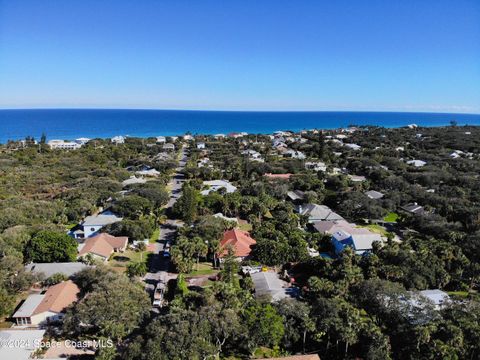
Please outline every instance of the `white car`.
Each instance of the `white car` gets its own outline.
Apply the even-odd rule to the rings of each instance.
[[[256,273],[261,272],[261,266],[242,266],[242,272],[245,274],[252,274]]]

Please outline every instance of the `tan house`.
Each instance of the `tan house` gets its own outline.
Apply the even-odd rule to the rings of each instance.
[[[128,242],[128,237],[117,237],[110,235],[106,233],[102,233],[93,237],[86,239],[84,243],[79,245],[79,252],[78,257],[81,258],[89,253],[94,258],[103,261],[107,261],[111,255],[115,252],[124,252],[127,246]]]
[[[35,294],[28,297],[12,317],[15,321],[17,325],[24,326],[37,326],[47,322],[59,321],[63,319],[65,309],[73,303],[78,300],[78,295],[80,291],[77,285],[70,280],[52,286],[43,294]]]

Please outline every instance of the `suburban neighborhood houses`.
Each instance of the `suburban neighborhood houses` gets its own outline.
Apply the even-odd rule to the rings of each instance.
[[[80,291],[77,285],[70,280],[51,286],[44,294],[31,295],[27,298],[19,309],[14,313],[12,317],[16,322],[17,325],[40,325],[46,322],[58,322],[64,317],[64,310],[74,302],[78,300],[78,295]]]
[[[107,347],[68,348],[66,340],[100,340],[97,334],[114,343],[115,359],[151,359],[150,354],[168,354],[167,358],[200,358],[217,356],[219,343],[224,343],[221,358],[278,358],[309,358],[309,352],[327,359],[353,358],[353,353],[367,359],[376,350],[385,359],[392,358],[390,349],[407,349],[416,357],[423,348],[435,345],[410,343],[409,336],[430,326],[445,326],[477,316],[477,279],[471,229],[476,229],[476,218],[468,215],[476,194],[453,179],[463,173],[465,185],[475,182],[471,169],[480,169],[477,155],[452,157],[448,148],[440,154],[419,153],[434,136],[441,137],[434,129],[425,129],[421,138],[412,129],[352,128],[331,130],[280,131],[269,135],[240,133],[209,135],[158,136],[147,139],[121,138],[86,140],[76,149],[58,147],[46,150],[38,156],[72,157],[79,170],[62,169],[59,173],[68,174],[59,188],[51,191],[56,208],[48,208],[47,201],[33,207],[36,211],[1,230],[0,243],[7,281],[12,284],[4,314],[7,330],[0,330],[0,339],[54,339],[62,344],[61,356],[104,356]],[[23,349],[23,359],[31,355],[53,359],[59,352],[33,347]],[[459,132],[455,150],[474,153],[476,144],[462,147],[464,132]],[[426,159],[424,164],[409,163],[402,158],[407,151]],[[453,175],[447,178],[434,171],[447,160]],[[463,194],[462,207],[449,200],[451,195]],[[101,149],[114,159],[91,156]],[[177,337],[196,345],[177,346]],[[443,338],[436,330],[429,330],[436,339]],[[469,334],[465,333],[466,342],[474,343]],[[0,347],[7,357],[14,354]],[[78,170],[80,178],[70,179]],[[90,169],[87,178],[81,169]],[[377,346],[380,333],[383,347]],[[164,335],[172,330],[172,339]],[[436,183],[431,177],[443,178]],[[36,197],[22,199],[27,203]],[[217,343],[211,339],[223,336]],[[209,344],[205,350],[199,344]]]

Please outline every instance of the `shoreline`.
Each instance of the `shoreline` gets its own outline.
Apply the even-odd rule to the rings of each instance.
[[[340,112],[330,111],[312,112],[308,111],[296,112],[253,112],[221,111],[170,110],[104,109],[18,109],[0,110],[0,143],[5,144],[8,140],[19,141],[30,135],[39,140],[43,132],[49,140],[55,139],[72,140],[83,137],[104,139],[119,135],[142,138],[161,136],[178,136],[188,133],[195,135],[212,135],[220,133],[245,132],[252,134],[265,135],[281,130],[298,132],[306,129],[329,130],[346,128],[351,125],[362,126],[375,126],[387,128],[401,128],[413,123],[421,127],[446,127],[454,120],[458,126],[480,126],[480,115],[474,114],[444,113],[378,112]]]
[[[113,135],[101,136],[89,136],[84,134],[75,136],[64,137],[60,136],[52,137],[48,137],[47,140],[57,140],[73,141],[77,139],[84,138],[105,140],[110,139],[115,136],[123,136],[126,138],[134,138],[143,139],[154,138],[158,136],[173,137],[181,137],[189,133],[193,136],[213,136],[217,134],[222,134],[226,136],[230,133],[221,132],[199,133],[192,133],[187,131],[182,133],[173,133],[166,132],[151,134],[123,134],[117,133]],[[256,133],[248,131],[246,136],[251,135],[260,135],[264,136],[271,135],[277,131],[281,131],[299,133],[302,131],[312,131],[316,130],[321,131],[325,130],[328,131],[340,131],[348,129],[350,127],[344,127],[322,128],[312,128],[308,129],[304,128],[300,129],[291,128],[287,129],[279,129],[269,132],[260,132]],[[409,125],[386,126],[370,124],[368,125],[360,125],[357,127],[376,127],[388,129],[396,129],[407,128]],[[438,125],[423,125],[415,124],[419,126],[411,129],[434,128],[448,128],[452,126],[450,124]],[[8,141],[20,141],[31,135],[27,135],[16,139],[9,139],[6,141],[0,137],[0,145],[4,145],[8,143]],[[480,124],[457,124],[456,127],[472,128],[480,127]],[[41,137],[41,133],[39,136],[32,136],[36,140]],[[238,131],[230,131],[235,133]]]

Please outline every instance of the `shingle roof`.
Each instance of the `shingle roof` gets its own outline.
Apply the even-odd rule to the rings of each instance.
[[[328,206],[315,204],[306,204],[299,209],[299,213],[302,215],[306,215],[310,218],[321,220],[343,220],[343,217],[336,213],[331,210]]]
[[[251,251],[251,246],[256,244],[256,241],[250,237],[249,233],[238,229],[231,229],[233,230],[226,231],[220,243],[220,247],[221,251],[218,255],[220,257],[224,257],[228,252],[228,246],[233,246],[235,253],[235,257],[245,257],[249,255]]]
[[[90,238],[85,241],[84,245],[79,252],[79,256],[82,256],[88,253],[91,253],[107,258],[113,253],[115,249],[123,248],[127,245],[128,241],[128,237],[117,237],[110,235],[106,233],[102,233]]]
[[[55,285],[50,287],[45,294],[41,302],[35,310],[33,315],[42,313],[47,311],[59,313],[74,302],[77,301],[80,290],[77,285],[70,280],[68,280]]]
[[[323,233],[332,234],[337,231],[342,230],[350,230],[352,229],[354,225],[349,223],[345,220],[327,220],[325,221],[321,221],[315,222],[314,221],[313,226],[318,232]]]

